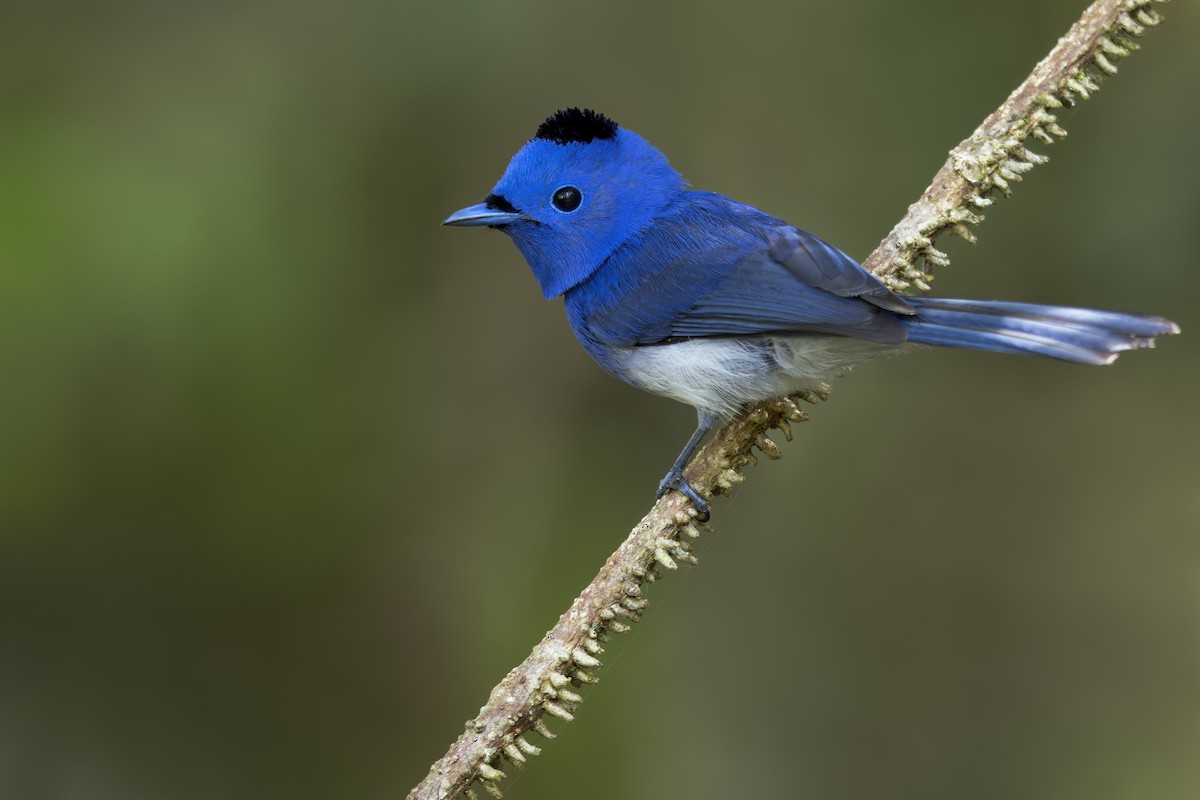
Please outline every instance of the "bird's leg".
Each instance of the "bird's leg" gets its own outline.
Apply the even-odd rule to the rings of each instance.
[[[656,497],[660,498],[670,490],[675,489],[679,491],[691,500],[703,519],[707,520],[709,516],[709,503],[683,478],[683,471],[705,437],[716,424],[717,416],[710,412],[698,411],[698,425],[669,471],[660,483]]]

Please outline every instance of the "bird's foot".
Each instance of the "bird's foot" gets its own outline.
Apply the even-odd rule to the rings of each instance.
[[[672,469],[661,481],[655,499],[663,497],[670,490],[676,490],[691,500],[699,514],[699,519],[706,522],[710,517],[709,504],[684,478],[681,471]]]

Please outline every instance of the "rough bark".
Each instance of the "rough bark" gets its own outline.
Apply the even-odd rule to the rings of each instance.
[[[502,758],[521,765],[541,750],[525,737],[531,730],[548,739],[555,737],[544,722],[547,716],[569,721],[582,699],[576,691],[583,683],[593,683],[607,635],[628,630],[628,622],[637,620],[647,603],[641,590],[662,569],[675,570],[679,561],[695,564],[689,543],[706,528],[687,499],[673,491],[658,501],[531,653],[494,688],[487,702],[445,754],[408,796],[409,800],[436,800],[474,794],[473,783],[498,797]],[[929,186],[863,264],[897,291],[928,288],[929,268],[948,264],[947,256],[933,246],[937,236],[950,232],[974,242],[970,227],[983,220],[977,211],[991,204],[994,194],[1011,195],[1011,184],[1045,159],[1025,147],[1030,136],[1047,144],[1065,135],[1052,110],[1079,102],[1098,89],[1100,80],[1116,72],[1115,63],[1137,47],[1135,39],[1161,20],[1149,0],[1099,0],[1093,3],[1009,98],[954,150]],[[756,462],[753,447],[771,458],[780,458],[780,449],[766,434],[777,428],[790,440],[789,423],[808,419],[797,401],[817,402],[823,395],[814,394],[767,403],[742,413],[721,428],[684,471],[689,483],[708,498],[744,481],[740,469]]]

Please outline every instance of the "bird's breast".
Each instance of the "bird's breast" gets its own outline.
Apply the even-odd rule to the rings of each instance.
[[[612,349],[607,367],[616,376],[636,387],[724,416],[731,415],[745,405],[812,389],[838,376],[854,364],[893,351],[898,348],[845,337],[810,334],[778,334],[750,337],[720,337],[698,338],[667,344]]]

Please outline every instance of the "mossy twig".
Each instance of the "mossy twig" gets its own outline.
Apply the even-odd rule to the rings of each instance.
[[[1054,111],[1064,106],[1073,106],[1099,89],[1101,81],[1117,72],[1116,63],[1140,47],[1135,40],[1162,20],[1152,4],[1166,0],[1108,0],[1093,3],[1024,81],[969,137],[950,151],[948,159],[918,200],[862,264],[896,291],[928,290],[933,268],[949,265],[948,256],[933,245],[938,236],[950,232],[973,244],[976,238],[971,228],[984,219],[978,211],[991,205],[995,195],[1012,196],[1012,184],[1021,181],[1026,173],[1049,159],[1028,149],[1027,142],[1031,137],[1046,145],[1067,136]]]
[[[659,500],[532,652],[497,685],[475,719],[409,795],[409,800],[444,800],[464,794],[476,798],[474,785],[499,798],[503,759],[520,767],[542,750],[527,738],[532,731],[547,740],[555,737],[545,720],[547,716],[570,722],[583,699],[577,689],[594,681],[608,635],[626,631],[648,605],[642,588],[663,569],[676,570],[679,562],[696,564],[690,543],[706,529],[688,499],[673,491]],[[954,148],[931,184],[863,264],[895,290],[928,290],[932,267],[947,266],[949,259],[933,245],[940,234],[953,233],[973,243],[972,227],[982,221],[979,210],[991,204],[996,193],[1009,197],[1012,185],[1046,158],[1026,148],[1029,137],[1048,144],[1066,135],[1053,111],[1088,98],[1106,77],[1116,73],[1116,62],[1137,48],[1136,38],[1161,21],[1150,0],[1099,0],[1093,3],[1028,77],[968,138]],[[766,435],[774,428],[791,439],[790,423],[808,419],[798,401],[819,402],[825,391],[768,403],[747,410],[723,426],[684,471],[688,483],[706,497],[726,492],[744,480],[741,469],[756,462],[753,447],[773,460],[782,456],[778,445]]]

